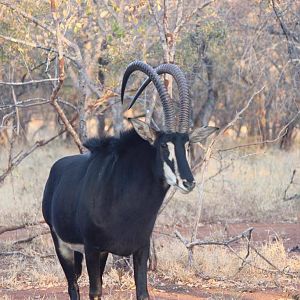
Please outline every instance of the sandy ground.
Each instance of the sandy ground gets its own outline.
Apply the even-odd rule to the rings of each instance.
[[[190,289],[186,290],[181,287],[182,291],[178,292],[169,291],[168,289],[173,289],[177,287],[173,286],[169,286],[167,290],[161,290],[153,288],[150,289],[150,294],[151,300],[194,300],[198,299],[200,300],[204,299],[217,300],[232,300],[236,299],[245,300],[269,300],[298,299],[296,295],[291,295],[277,291],[260,291],[247,292],[239,291],[241,292],[223,290],[205,289],[201,290],[195,289]],[[67,300],[68,297],[66,289],[62,287],[55,287],[57,288],[41,289],[33,289],[13,291],[0,291],[0,296],[4,297],[4,295],[16,300],[27,299],[56,299]],[[111,294],[108,294],[104,289],[104,300],[108,300],[113,294],[113,299],[127,300],[134,299],[135,292],[134,290],[128,291],[115,291]],[[81,296],[84,300],[88,298],[87,287],[81,290]]]

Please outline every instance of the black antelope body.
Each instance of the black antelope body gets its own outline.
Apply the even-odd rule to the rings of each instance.
[[[158,69],[159,73],[170,73],[178,84],[180,99],[180,108],[179,123],[177,128],[173,104],[155,69],[143,62],[135,61],[128,66],[123,77],[122,90],[122,101],[128,79],[133,72],[138,70],[148,75],[158,91],[165,115],[165,131],[155,130],[140,120],[131,120],[133,129],[123,133],[119,138],[113,137],[88,140],[84,146],[90,150],[89,154],[76,155],[60,159],[53,165],[45,188],[43,200],[43,215],[50,228],[58,258],[64,271],[68,284],[69,299],[80,299],[77,281],[81,274],[83,254],[85,256],[89,279],[89,299],[100,299],[102,292],[102,277],[108,253],[124,256],[133,255],[134,271],[137,300],[149,299],[147,288],[147,265],[150,238],[159,209],[170,186],[175,186],[185,193],[190,192],[196,185],[187,160],[188,144],[201,141],[217,129],[213,127],[202,127],[189,133],[190,102],[187,84],[184,75],[176,65],[164,64]]]

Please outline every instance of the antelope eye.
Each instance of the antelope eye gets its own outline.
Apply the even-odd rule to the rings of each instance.
[[[166,143],[162,143],[161,146],[163,148],[167,148],[167,144]]]

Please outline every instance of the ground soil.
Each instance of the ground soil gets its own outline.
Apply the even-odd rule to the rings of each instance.
[[[199,288],[180,286],[165,282],[161,283],[151,287],[150,291],[151,299],[160,300],[189,300],[204,299],[233,300],[237,299],[252,300],[276,300],[289,299],[300,300],[300,291],[291,295],[284,293],[279,290],[269,290],[259,291],[261,290],[244,291],[213,289],[199,287]],[[226,225],[226,234],[229,236],[235,236],[250,227],[254,227],[253,237],[253,242],[258,243],[263,243],[278,238],[282,239],[288,252],[300,246],[300,223],[239,223],[237,224],[230,224]],[[46,289],[31,287],[25,290],[0,289],[0,299],[14,299],[18,300],[25,299],[68,299],[66,287],[53,287]],[[45,231],[46,227],[43,223],[42,225],[37,227],[7,232],[0,235],[0,241],[14,241],[26,238],[36,233]],[[207,238],[213,232],[224,229],[224,225],[220,224],[208,224],[199,226],[198,235],[199,239]],[[133,290],[121,291],[115,290],[110,292],[113,298],[122,300],[135,299]],[[87,299],[87,287],[83,287],[81,291],[83,299]],[[183,233],[188,234],[188,228],[176,228]],[[110,299],[108,292],[105,288],[104,291],[105,299]],[[164,233],[167,229],[171,234],[174,228],[164,228]],[[156,228],[156,235],[163,228]]]
[[[219,300],[233,300],[237,299],[242,300],[268,300],[299,299],[296,294],[292,295],[278,291],[266,291],[262,292],[256,291],[251,292],[243,291],[235,291],[208,289],[202,289],[201,291],[197,289],[190,289],[180,288],[182,291],[172,291],[178,289],[178,286],[168,286],[168,290],[161,290],[154,288],[150,288],[150,296],[152,300]],[[15,300],[32,299],[55,299],[68,300],[67,290],[63,287],[54,287],[47,289],[30,289],[14,291],[10,290],[4,290],[0,291],[0,297],[8,296]],[[104,290],[105,299],[110,299],[111,294],[115,300],[116,299],[124,300],[135,299],[135,290],[125,291],[114,291],[110,294],[109,294]],[[88,298],[87,288],[85,288],[80,291],[84,300]]]

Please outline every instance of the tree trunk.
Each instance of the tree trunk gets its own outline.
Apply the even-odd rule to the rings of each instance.
[[[202,106],[200,110],[195,119],[195,126],[207,126],[210,120],[216,105],[218,99],[218,95],[217,91],[214,87],[213,83],[214,71],[212,59],[208,58],[210,57],[205,56],[202,61],[205,65],[207,73],[207,82],[208,88],[207,99]]]
[[[114,134],[117,138],[120,134],[120,133],[123,129],[123,110],[121,102],[116,102],[112,107],[113,124]]]
[[[104,136],[105,128],[105,118],[104,114],[98,114],[97,117],[97,130],[98,136],[99,138]]]

